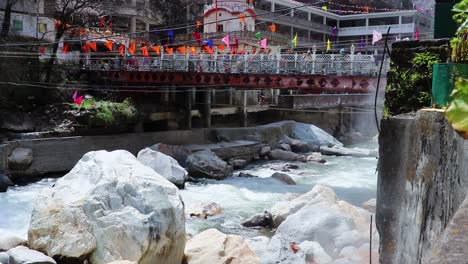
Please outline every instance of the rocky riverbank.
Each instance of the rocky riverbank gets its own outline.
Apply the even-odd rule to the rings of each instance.
[[[41,193],[34,207],[28,233],[27,247],[52,257],[40,263],[112,263],[116,261],[128,261],[132,263],[154,263],[163,259],[167,263],[202,263],[279,263],[310,263],[312,259],[317,263],[360,263],[367,258],[364,251],[368,242],[370,212],[339,199],[332,189],[317,184],[313,189],[301,183],[303,177],[312,177],[305,175],[292,177],[288,175],[291,170],[297,170],[302,166],[329,166],[323,160],[344,159],[333,156],[329,158],[310,152],[323,146],[329,148],[336,146],[342,148],[341,144],[330,136],[323,137],[311,133],[315,128],[309,125],[310,129],[304,137],[294,134],[296,123],[283,122],[252,130],[247,138],[232,138],[231,142],[252,139],[249,135],[263,135],[255,145],[256,152],[248,155],[237,150],[226,156],[229,148],[209,148],[202,150],[192,146],[184,147],[158,144],[141,150],[136,157],[125,151],[103,151],[91,152],[84,155],[71,171],[56,182],[54,187]],[[226,192],[204,204],[196,202],[193,186],[222,186],[234,180],[239,183],[263,182],[265,190],[281,186],[286,195],[281,194],[281,199],[257,209],[252,204],[250,209],[244,208],[243,221],[247,220],[249,212],[268,210],[271,214],[271,221],[264,231],[271,235],[258,237],[224,234],[218,230],[203,228],[199,232],[189,227],[195,222],[208,224],[230,214],[228,205],[222,201],[231,195]],[[272,167],[267,169],[281,170],[288,174],[273,174],[271,178],[245,171],[243,176],[237,171],[233,174],[233,167],[240,168],[255,160],[274,160],[279,158],[290,161],[278,168]],[[6,249],[9,262],[0,260],[4,264],[26,262],[12,262],[12,249]],[[299,197],[288,192],[308,192]],[[179,190],[190,180],[187,191]],[[251,195],[262,194],[256,190]],[[274,140],[271,131],[276,131]],[[33,260],[27,260],[31,263],[39,263]],[[198,209],[194,204],[202,204]],[[294,197],[290,203],[285,202]],[[23,241],[19,245],[27,244]]]

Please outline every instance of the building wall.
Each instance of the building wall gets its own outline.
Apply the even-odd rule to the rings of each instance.
[[[234,15],[224,10],[220,10],[217,12],[210,13],[210,14],[204,18],[204,33],[210,33],[217,32],[216,27],[216,15],[218,18],[218,25],[223,25],[223,32],[244,31],[254,31],[255,29],[255,21],[253,17],[252,18],[248,12],[244,12],[246,23],[244,30],[244,25],[240,20],[238,14]]]

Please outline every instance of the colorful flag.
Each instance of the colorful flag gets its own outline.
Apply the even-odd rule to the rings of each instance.
[[[144,46],[140,48],[144,57],[149,57],[148,49],[147,46]]]
[[[262,48],[267,49],[267,38],[262,39],[260,42],[260,46],[261,44]]]
[[[154,52],[158,55],[160,55],[160,53],[161,51],[159,46],[154,46],[150,47],[152,48]]]
[[[325,12],[326,11],[328,10],[327,6],[322,6],[322,8]]]
[[[174,50],[172,49],[174,48],[170,48],[166,47],[166,52],[170,55],[172,55]]]
[[[113,42],[112,40],[108,40],[104,45],[106,46],[109,51],[113,51]]]
[[[222,44],[218,44],[220,45],[217,45],[218,50],[222,52],[223,51],[225,50],[225,46]]]
[[[169,30],[168,33],[169,40],[172,42],[173,40],[174,42],[174,34],[173,30]]]
[[[261,32],[257,32],[256,31],[255,36],[258,40],[261,40],[262,38],[262,33]]]
[[[76,105],[80,106],[84,98],[83,97],[83,96],[78,97],[77,92],[77,90],[75,90],[74,95],[73,93],[72,98],[75,104],[78,104]]]
[[[196,28],[199,29],[201,25],[201,21],[197,20],[196,21]]]
[[[192,46],[189,47],[189,52],[193,55],[197,54],[196,53],[196,48]]]
[[[205,49],[211,54],[213,54],[213,50],[212,47],[211,47],[207,45],[208,46],[204,46]]]
[[[213,40],[212,39],[208,39],[210,40],[206,40],[202,42],[209,47],[210,47],[211,50],[213,47]]]
[[[221,40],[225,43],[226,43],[228,49],[230,49],[230,40],[229,35],[227,35]]]
[[[331,49],[331,43],[329,39],[327,39],[326,51],[330,51]]]
[[[110,19],[108,26],[108,27],[111,32],[113,27],[112,20],[112,19]]]
[[[106,18],[107,17],[104,16],[100,17],[99,24],[100,27],[105,27],[105,22]]]
[[[120,45],[118,49],[119,53],[119,55],[124,56],[125,56],[125,46],[124,45]]]
[[[269,26],[269,28],[272,32],[276,32],[276,26],[277,25],[273,24]]]
[[[332,29],[332,40],[335,41],[336,41],[338,30],[338,29],[335,25]]]
[[[128,53],[132,55],[134,55],[136,51],[136,42],[137,41],[133,40],[128,49]]]
[[[62,49],[63,53],[66,53],[64,54],[68,53],[69,49],[69,45],[66,41],[65,43],[64,41]]]
[[[41,54],[45,54],[46,50],[45,46],[42,46],[42,44],[39,48],[39,50]]]
[[[420,36],[419,35],[419,30],[417,26],[416,25],[415,32],[415,40],[419,40]]]
[[[291,48],[293,48],[297,47],[297,34],[296,32],[295,36],[291,41]]]
[[[382,33],[379,32],[375,30],[373,30],[373,32],[372,45],[373,45],[377,42],[382,39]]]
[[[245,15],[244,14],[240,14],[239,17],[242,23],[245,24],[246,24]]]
[[[196,40],[199,46],[200,44],[201,46],[201,41],[200,40],[201,36],[200,33],[194,32],[193,31],[193,35]]]
[[[89,49],[88,43],[86,43],[82,45],[82,50],[87,53],[88,52],[90,52],[90,47]]]
[[[94,51],[95,53],[97,50],[97,46],[96,42],[90,42],[89,44],[88,42],[88,47]]]
[[[181,46],[177,48],[177,52],[178,50],[181,54],[186,55],[186,47],[185,46]]]

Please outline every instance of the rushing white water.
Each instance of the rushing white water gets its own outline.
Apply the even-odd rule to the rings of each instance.
[[[339,198],[358,206],[363,202],[375,197],[377,180],[376,168],[377,160],[373,158],[366,158],[323,156],[328,161],[324,164],[312,162],[307,163],[274,161],[254,163],[246,169],[234,173],[245,172],[258,176],[258,178],[240,177],[234,176],[222,181],[208,180],[203,180],[197,183],[186,183],[186,189],[180,191],[188,212],[199,204],[214,202],[220,204],[223,209],[222,214],[206,219],[191,218],[187,216],[187,233],[196,234],[206,229],[214,227],[225,233],[239,234],[245,237],[260,235],[270,235],[264,231],[241,227],[241,222],[254,214],[268,210],[277,202],[291,199],[310,190],[316,184],[328,185],[334,189]],[[0,193],[0,230],[5,230],[26,237],[31,213],[35,198],[40,191],[46,188],[50,188],[57,179],[46,179],[28,185],[10,188],[7,193]],[[288,185],[268,177],[288,163],[298,165],[299,169],[292,169],[286,173],[296,181],[298,185]],[[365,147],[375,147],[377,143],[374,143]]]

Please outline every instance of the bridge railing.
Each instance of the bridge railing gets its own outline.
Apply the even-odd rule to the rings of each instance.
[[[112,60],[103,64],[86,64],[86,68],[90,68],[93,70],[116,70],[139,71],[179,71],[217,73],[245,73],[268,74],[296,74],[305,75],[310,74],[333,75],[347,75],[370,76],[377,75],[379,70],[381,57],[372,55],[358,54],[353,55],[347,54],[198,54],[194,55],[190,54],[161,54],[161,57],[151,58],[138,57],[121,61]],[[385,74],[389,68],[389,60],[386,56],[383,69],[383,74]]]

